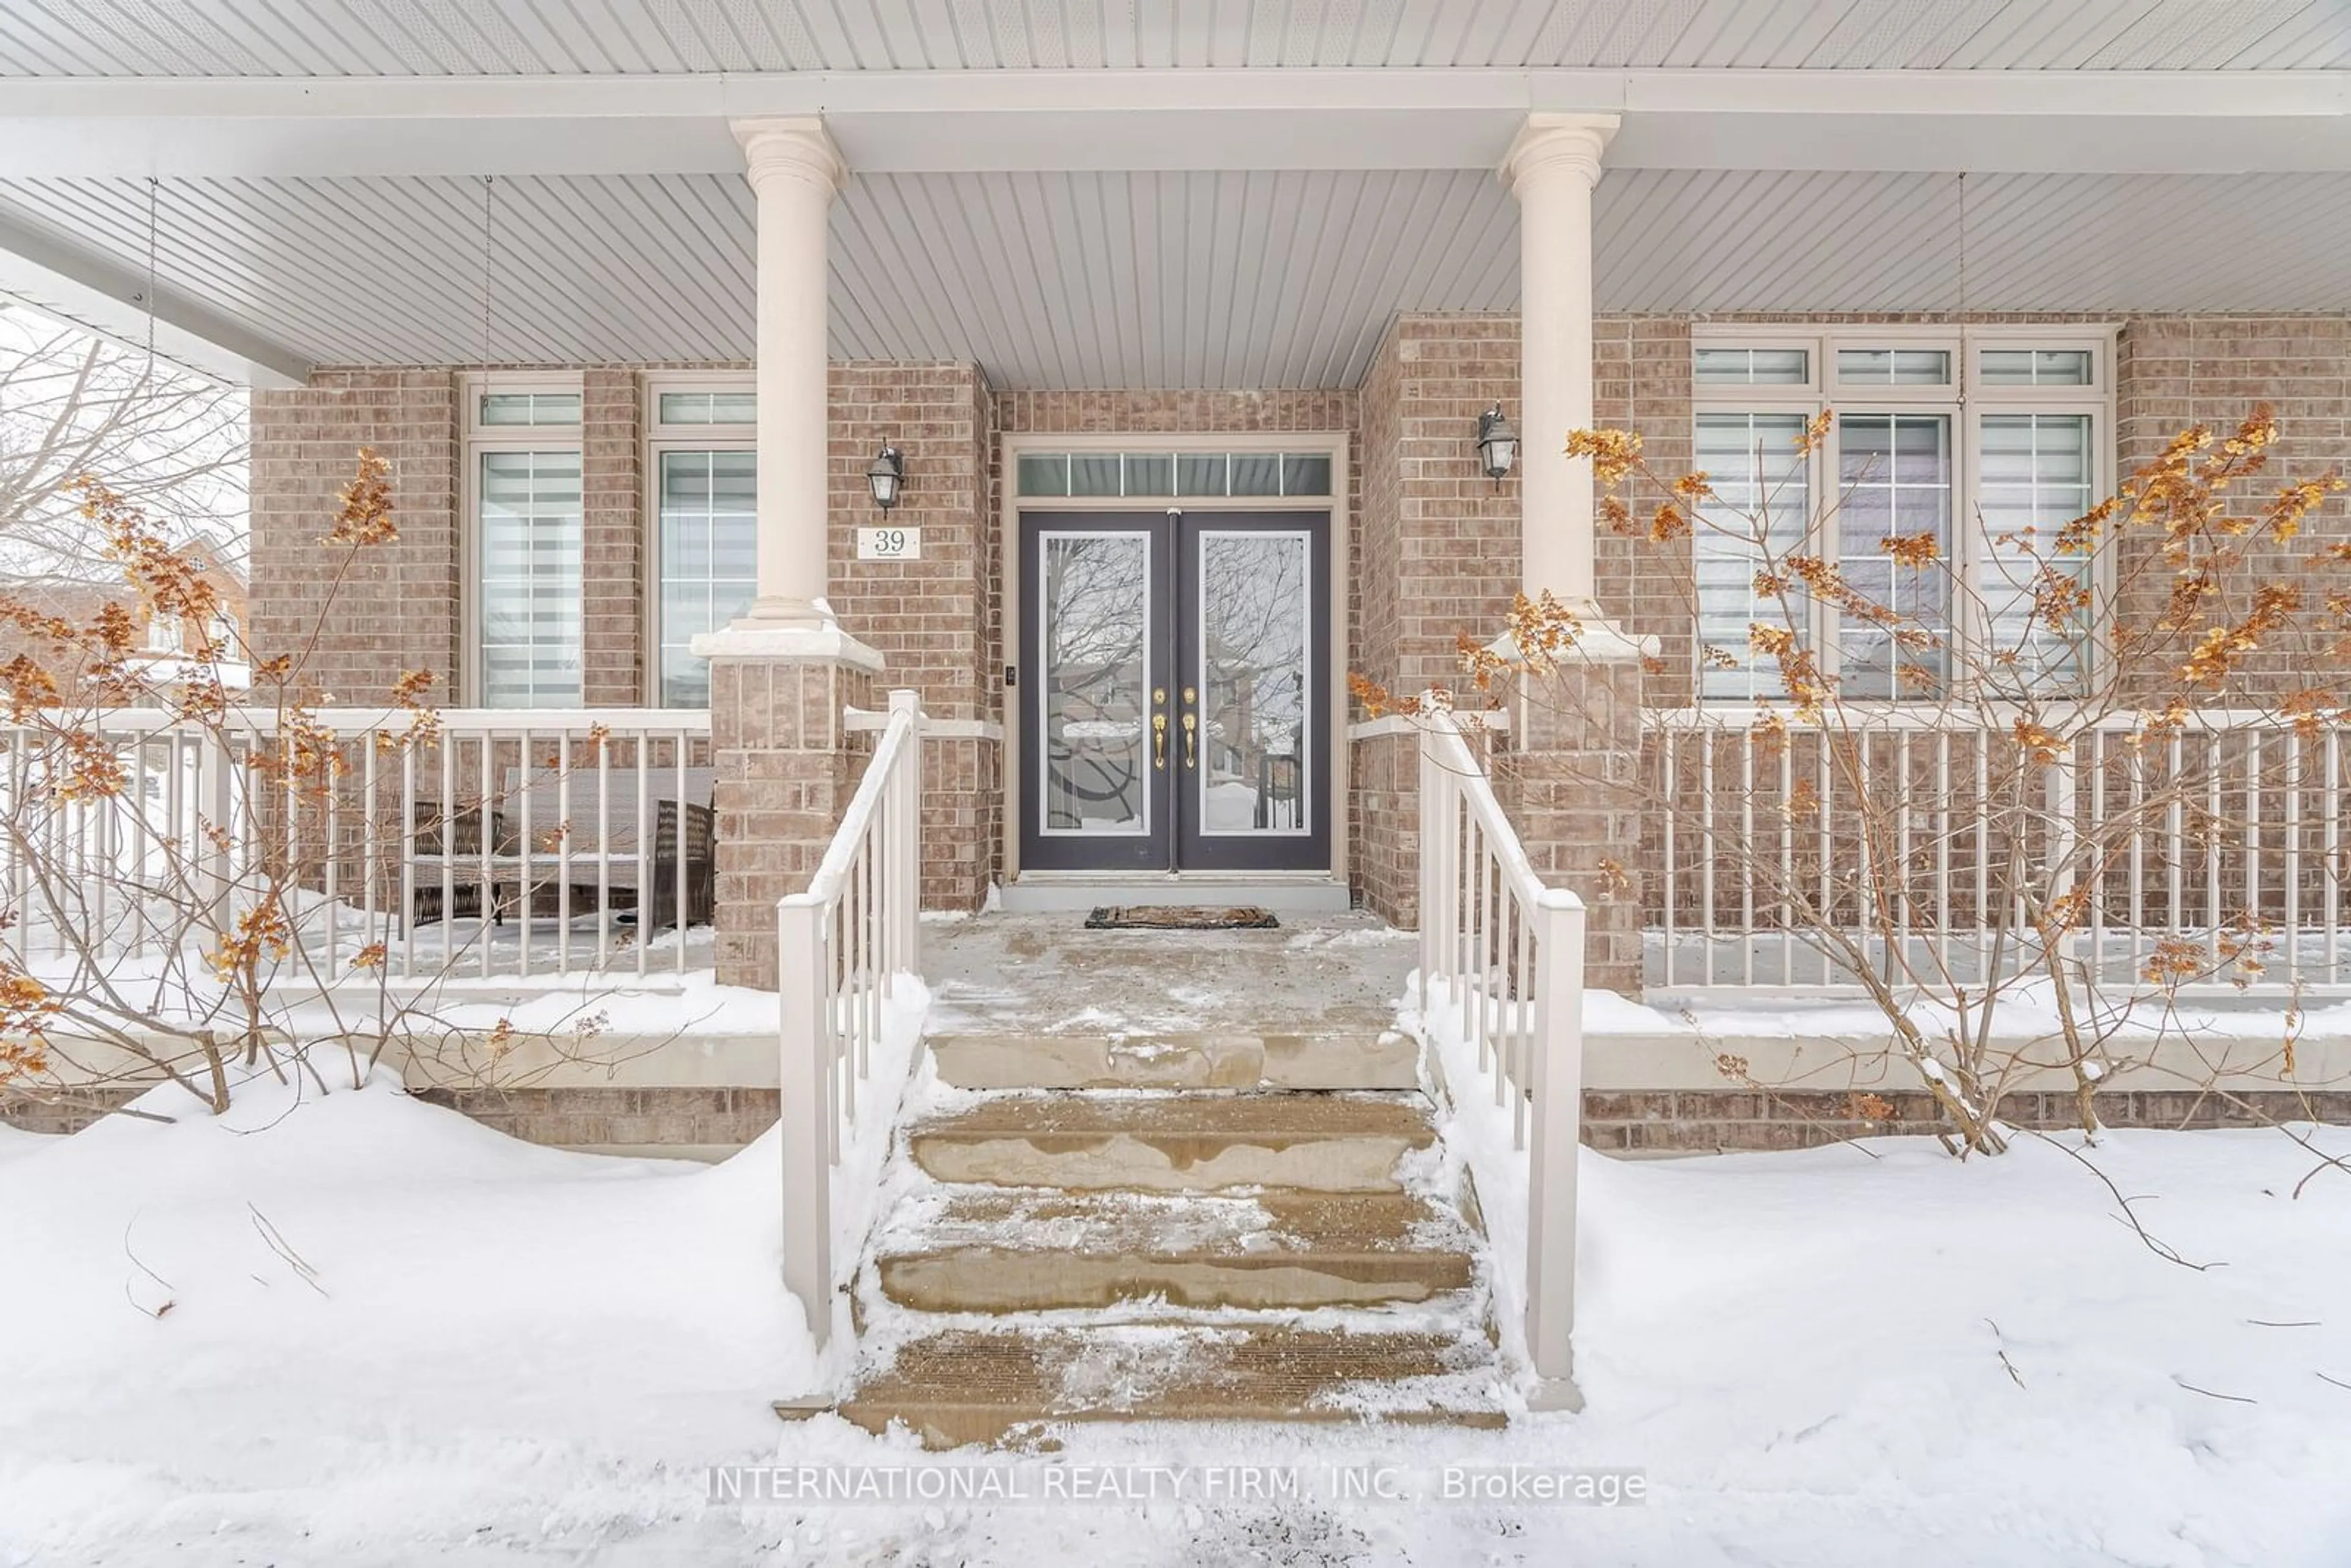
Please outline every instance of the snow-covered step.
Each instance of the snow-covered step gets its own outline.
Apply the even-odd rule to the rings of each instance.
[[[1094,1033],[946,1032],[932,1035],[928,1043],[939,1079],[949,1085],[979,1090],[1024,1089],[1413,1090],[1417,1084],[1417,1043],[1396,1030],[1355,1029],[1287,1032],[1238,1031]]]
[[[1179,1308],[1292,1309],[1420,1302],[1472,1287],[1477,1237],[1456,1208],[1408,1192],[1270,1192],[1244,1195],[1038,1191],[946,1186],[895,1215],[879,1241],[875,1263],[883,1295],[902,1307],[931,1312],[999,1312],[1158,1303]]]
[[[1495,1347],[1477,1334],[1416,1329],[1356,1331],[1272,1324],[1223,1326],[1109,1324],[1071,1328],[951,1329],[900,1343],[889,1364],[870,1373],[837,1413],[876,1434],[901,1420],[933,1449],[1000,1441],[1024,1429],[1068,1422],[1161,1419],[1311,1421],[1384,1420],[1499,1427],[1508,1421],[1504,1375]]]
[[[1436,1139],[1426,1100],[1416,1094],[1270,1092],[1264,1093],[1097,1094],[1067,1092],[993,1095],[966,1111],[917,1123],[906,1130],[906,1148],[918,1166],[937,1181],[1004,1186],[1186,1192],[1262,1186],[1320,1192],[1392,1192],[1400,1190],[1397,1164],[1409,1152],[1429,1146]]]

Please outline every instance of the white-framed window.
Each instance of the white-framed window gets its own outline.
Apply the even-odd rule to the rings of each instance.
[[[578,376],[500,373],[466,377],[462,384],[465,408],[468,624],[471,629],[467,685],[472,701],[487,708],[575,708],[581,702],[584,528],[582,483],[582,397]]]
[[[648,377],[646,411],[649,538],[647,594],[652,702],[665,707],[707,707],[711,696],[707,662],[691,653],[695,635],[721,629],[747,610],[757,595],[755,398],[748,377],[668,376]]]
[[[1695,466],[1707,471],[1729,526],[1744,535],[1750,525],[1729,515],[1761,512],[1775,555],[1802,550],[1834,561],[1851,587],[1939,636],[1937,649],[1896,649],[1887,632],[1823,604],[1790,602],[1844,696],[1867,700],[1936,698],[1963,668],[2015,691],[2077,689],[2092,674],[2082,666],[2082,643],[2033,622],[2033,570],[2058,561],[2047,545],[2055,529],[2083,514],[2112,487],[2112,329],[2066,326],[1900,327],[1714,329],[1693,343]],[[1749,653],[1750,624],[1784,625],[1790,610],[1755,599],[1756,546],[1701,528],[1693,548],[1698,601],[1699,695],[1715,701],[1757,701],[1779,690],[1778,672]],[[1932,536],[1943,565],[1927,570],[1896,564],[1883,540]],[[1798,450],[1804,424],[1826,408],[1836,413],[1825,441],[1809,455]],[[2074,570],[2095,582],[2100,561],[2085,556]]]

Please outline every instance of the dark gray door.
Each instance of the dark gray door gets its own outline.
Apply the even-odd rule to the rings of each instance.
[[[1330,866],[1328,514],[1299,512],[1179,512],[1024,513],[1019,532],[1023,622],[1013,698],[1022,704],[1022,862],[1025,868],[1103,870],[1320,870]]]

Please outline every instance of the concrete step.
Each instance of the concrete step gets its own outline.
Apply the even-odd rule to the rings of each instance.
[[[1405,1154],[1435,1142],[1426,1101],[1416,1094],[1192,1093],[1165,1096],[1058,1093],[996,1095],[964,1112],[916,1124],[907,1131],[907,1148],[919,1167],[940,1182],[1078,1190],[1207,1191],[1246,1186],[1288,1187],[1312,1192],[1398,1192],[1397,1164]]]
[[[938,1075],[947,1084],[974,1089],[1187,1089],[1414,1090],[1417,1084],[1417,1042],[1395,1030],[1362,1029],[1286,1033],[1249,1031],[1083,1033],[945,1032],[928,1041]]]
[[[1457,1210],[1404,1193],[1279,1191],[1252,1195],[1036,1192],[954,1186],[941,1190],[894,1218],[881,1241],[875,1263],[881,1289],[889,1301],[914,1310],[936,1312],[1092,1309],[1156,1301],[1182,1308],[1291,1309],[1415,1302],[1471,1288],[1476,1238]]]
[[[872,1433],[903,1421],[931,1449],[995,1443],[1059,1423],[1136,1420],[1395,1421],[1498,1427],[1507,1423],[1502,1371],[1493,1346],[1479,1337],[1413,1330],[1351,1333],[1281,1325],[1226,1327],[1103,1326],[989,1332],[957,1329],[914,1339],[866,1375],[836,1413]]]

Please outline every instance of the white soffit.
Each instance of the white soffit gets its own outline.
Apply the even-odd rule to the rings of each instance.
[[[2351,22],[2339,0],[0,0],[0,75],[290,77],[673,74],[726,72],[1305,67],[1699,68],[2060,71],[2351,68]]]
[[[999,386],[1165,388],[1354,385],[1393,312],[1516,308],[1517,212],[1484,170],[1220,173],[862,174],[852,178],[833,215],[831,351],[841,359],[976,359]],[[752,198],[739,175],[502,177],[493,190],[487,340],[484,340],[484,183],[455,178],[162,181],[156,266],[165,300],[200,301],[242,341],[282,347],[272,363],[414,364],[744,361],[752,353]],[[2351,173],[2242,176],[1976,174],[1966,181],[1968,277],[1959,280],[1959,181],[1945,173],[1614,171],[1595,198],[1596,306],[1613,312],[2040,311],[2344,311],[2351,298]],[[144,276],[147,183],[125,179],[0,179],[0,230],[37,240],[57,271]]]

